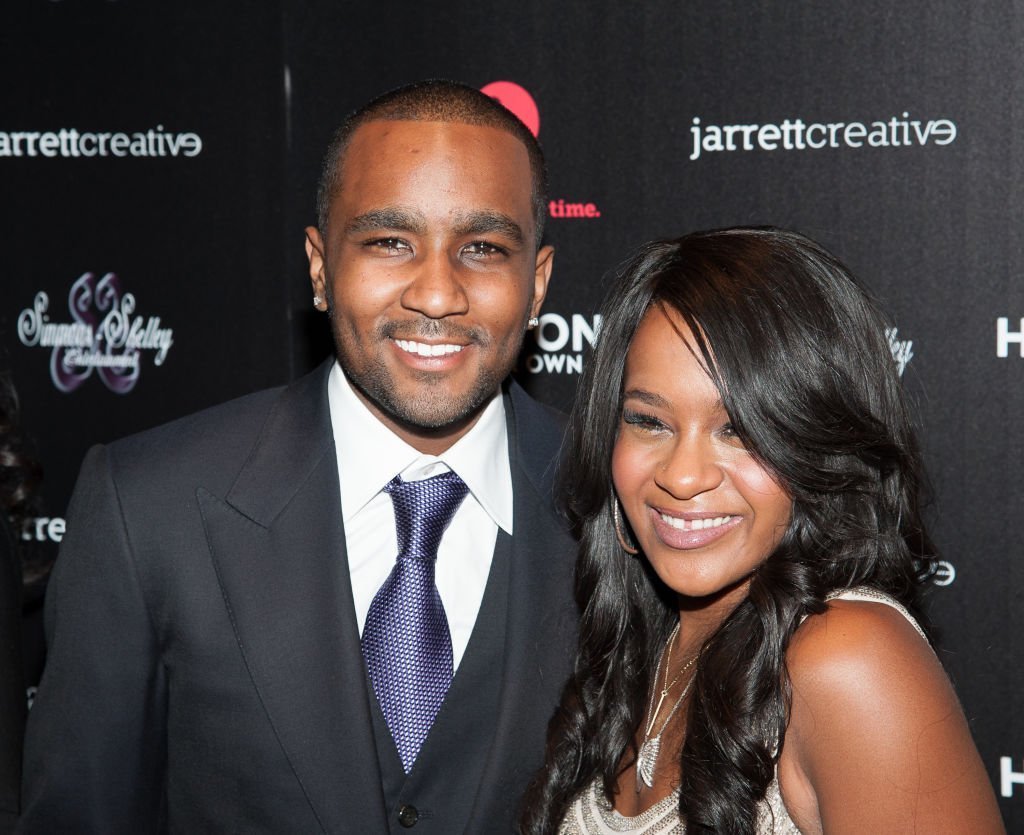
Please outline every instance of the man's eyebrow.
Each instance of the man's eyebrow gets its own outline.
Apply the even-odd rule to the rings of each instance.
[[[454,232],[458,237],[496,233],[502,235],[520,246],[526,239],[521,226],[509,216],[499,212],[481,211],[469,213],[457,218],[454,225]]]
[[[426,221],[420,213],[400,208],[384,208],[366,212],[351,219],[346,225],[345,229],[347,234],[355,234],[385,230],[404,231],[415,234],[424,234],[426,230]]]

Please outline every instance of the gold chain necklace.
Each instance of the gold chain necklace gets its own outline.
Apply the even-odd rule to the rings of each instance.
[[[679,631],[678,622],[666,642],[666,649],[663,653],[664,663],[664,683],[655,708],[655,692],[658,687],[657,682],[661,672],[661,658],[658,666],[651,691],[648,710],[649,718],[645,728],[644,739],[637,753],[636,770],[636,792],[641,792],[643,783],[649,788],[653,787],[655,767],[660,750],[661,739],[666,728],[686,696],[693,682],[693,676],[687,683],[669,713],[656,736],[650,736],[658,715],[671,688],[675,686],[686,671],[692,667],[699,657],[699,651],[683,665],[670,683],[668,683],[672,645]]]

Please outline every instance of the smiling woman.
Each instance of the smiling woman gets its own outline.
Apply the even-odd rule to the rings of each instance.
[[[935,558],[917,508],[921,474],[916,445],[881,315],[843,266],[813,241],[769,227],[724,230],[647,244],[627,264],[604,307],[601,335],[576,403],[565,480],[569,507],[583,534],[575,590],[583,613],[576,669],[550,731],[547,761],[524,802],[523,831],[533,833],[1001,832],[995,800],[955,695],[918,623],[918,592]]]
[[[719,594],[718,609],[730,610],[746,593],[750,575],[776,547],[789,521],[792,501],[770,472],[747,450],[732,425],[710,373],[685,322],[671,309],[657,304],[645,315],[629,349],[623,381],[622,424],[613,450],[612,473],[616,489],[643,553],[662,582],[675,593],[695,599]]]

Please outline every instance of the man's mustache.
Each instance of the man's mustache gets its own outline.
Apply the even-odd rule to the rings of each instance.
[[[486,335],[479,329],[424,317],[411,320],[388,322],[378,327],[377,334],[381,339],[404,339],[416,341],[440,341],[459,344],[486,343]]]

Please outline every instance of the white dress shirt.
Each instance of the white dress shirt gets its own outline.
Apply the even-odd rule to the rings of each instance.
[[[394,511],[390,496],[382,490],[397,474],[407,481],[427,478],[451,469],[470,488],[440,543],[436,568],[436,583],[446,614],[451,634],[454,668],[458,668],[477,618],[489,572],[499,527],[512,535],[513,499],[504,404],[499,392],[494,396],[470,431],[439,457],[420,453],[380,422],[359,398],[336,362],[329,375],[328,390],[330,414],[338,461],[342,511],[356,616],[361,634],[371,601],[394,567],[398,551]]]

